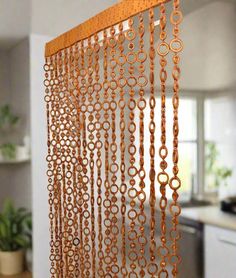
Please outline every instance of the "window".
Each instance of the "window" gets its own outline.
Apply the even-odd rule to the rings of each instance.
[[[197,150],[198,146],[197,117],[197,99],[191,98],[182,98],[180,102],[179,113],[179,121],[180,127],[179,140],[179,170],[180,168],[179,176],[182,182],[182,186],[180,190],[181,194],[181,199],[189,199],[191,195],[193,189],[197,183]],[[168,173],[171,178],[172,176],[171,170],[172,168],[172,140],[173,136],[172,134],[173,116],[172,99],[167,97],[166,104],[166,113],[167,125],[166,129],[167,135],[167,141],[166,143],[169,151],[168,155],[167,162],[170,167],[168,167]],[[149,161],[150,159],[148,151],[149,145],[149,136],[148,123],[145,123],[145,141],[147,145],[145,149],[145,158],[147,177],[148,179],[149,165]],[[156,128],[156,164],[156,169],[159,170],[160,159],[158,155],[158,150],[160,146],[160,121],[158,118],[158,124]],[[160,114],[156,111],[160,111],[161,103],[160,98],[157,98],[156,105],[155,116],[160,118]],[[167,197],[171,198],[172,191],[169,188],[167,191]],[[147,108],[145,112],[146,116],[150,112],[148,102],[147,104]],[[145,189],[148,195],[149,186]]]
[[[197,127],[197,99],[183,99],[180,101],[179,116],[179,121],[180,127],[179,142],[179,148],[180,158],[179,162],[180,176],[182,182],[182,186],[180,190],[182,192],[182,196],[188,198],[193,192],[197,184],[197,157],[198,141],[197,134],[198,136]]]
[[[206,99],[204,108],[205,112],[205,192],[208,194],[212,193],[212,194],[216,193],[220,187],[224,188],[218,193],[226,193],[230,195],[234,195],[235,189],[234,191],[235,177],[234,169],[235,167],[235,154],[234,156],[235,148],[235,106],[234,97],[224,96],[218,96],[218,97]]]
[[[209,100],[201,93],[194,94],[190,92],[181,98],[179,110],[179,123],[180,127],[179,140],[179,176],[182,182],[182,185],[179,191],[181,200],[188,200],[191,196],[199,198],[206,198],[215,196],[220,184],[228,184],[233,173],[231,165],[234,163],[232,155],[235,144],[234,138],[232,134],[234,130],[234,117],[231,115],[234,110],[234,102],[225,102],[221,99]],[[172,177],[172,136],[173,114],[172,101],[171,97],[167,97],[166,104],[166,111],[167,125],[166,129],[167,135],[167,147],[169,152],[167,160],[168,166],[168,175]],[[144,118],[145,126],[145,155],[144,155],[146,175],[146,193],[149,197],[149,169],[150,159],[149,154],[150,136],[148,127],[150,118],[149,115],[150,112],[147,98],[147,105],[145,111],[146,118]],[[158,152],[160,145],[160,119],[161,103],[160,98],[157,98],[155,112],[156,121],[155,146],[156,151],[155,158],[156,173],[160,170],[159,166],[160,160]],[[171,198],[172,191],[168,188],[166,197]],[[221,121],[223,111],[227,121]],[[137,110],[136,121],[139,121],[138,112]],[[229,107],[226,112],[224,110],[227,104]],[[226,139],[231,143],[224,144]],[[217,112],[222,110],[222,114]],[[137,134],[137,143],[139,139]]]

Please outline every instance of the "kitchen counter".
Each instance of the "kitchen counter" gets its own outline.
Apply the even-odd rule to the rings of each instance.
[[[207,206],[203,207],[185,208],[183,208],[181,213],[181,217],[195,221],[205,224],[213,225],[218,227],[227,229],[234,230],[236,231],[236,215],[235,215],[228,213],[222,212],[219,207],[220,206]]]

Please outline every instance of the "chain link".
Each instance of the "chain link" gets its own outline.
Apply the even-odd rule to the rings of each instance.
[[[169,52],[169,46],[166,42],[167,35],[165,30],[166,24],[166,14],[165,5],[161,3],[160,8],[160,42],[158,45],[157,51],[160,58],[159,60],[160,66],[160,71],[161,95],[161,146],[159,149],[159,155],[161,160],[160,165],[161,170],[157,177],[158,182],[160,185],[160,191],[161,195],[159,203],[161,214],[161,245],[158,249],[158,255],[161,259],[160,264],[160,270],[157,277],[168,277],[168,273],[166,269],[166,259],[169,254],[169,250],[167,246],[166,227],[166,209],[167,205],[166,188],[168,184],[169,180],[169,176],[166,171],[168,165],[166,161],[168,154],[168,150],[166,146],[166,87],[167,73],[166,69],[167,63],[166,56]]]
[[[126,33],[126,37],[128,41],[128,45],[127,62],[129,64],[128,69],[128,76],[127,81],[129,97],[128,103],[127,103],[129,111],[129,120],[128,124],[129,142],[128,148],[129,160],[128,174],[129,178],[129,185],[128,194],[130,201],[129,203],[130,207],[128,211],[129,227],[128,236],[129,242],[129,246],[128,257],[130,261],[130,269],[129,277],[138,277],[137,270],[137,260],[138,256],[137,251],[137,231],[136,224],[137,220],[136,201],[137,193],[136,187],[136,183],[137,167],[135,166],[136,162],[136,152],[135,139],[136,125],[134,120],[135,118],[136,101],[134,97],[135,93],[135,88],[137,81],[134,72],[134,64],[137,60],[137,56],[135,52],[135,45],[136,31],[133,26],[134,22],[131,17],[128,21],[129,30]]]
[[[104,263],[106,266],[105,277],[111,277],[111,266],[112,262],[111,249],[112,242],[111,233],[111,226],[112,224],[110,218],[110,213],[111,201],[110,192],[111,188],[109,171],[110,167],[109,151],[110,145],[110,131],[111,127],[110,122],[110,108],[109,110],[110,104],[109,94],[108,87],[109,89],[108,74],[108,45],[107,30],[104,30],[103,35],[104,39],[103,40],[104,57],[103,62],[104,80],[103,84],[104,94],[104,101],[103,103],[104,115],[103,130],[104,128],[105,152],[105,180],[104,184],[105,188],[105,199],[103,203],[105,208],[104,215],[105,213],[105,218],[103,222],[105,227],[104,245],[106,246],[105,250]]]
[[[177,277],[178,273],[178,266],[181,260],[181,258],[178,252],[178,242],[180,238],[180,233],[178,229],[178,217],[181,212],[181,208],[178,202],[178,196],[179,198],[178,190],[181,186],[181,182],[178,176],[179,169],[178,166],[179,155],[178,150],[178,142],[179,126],[178,119],[179,97],[179,86],[180,70],[179,66],[180,60],[179,52],[181,52],[183,48],[183,44],[179,37],[180,32],[179,25],[182,20],[182,14],[179,8],[180,4],[180,0],[173,0],[173,11],[171,15],[171,22],[173,25],[173,38],[170,43],[170,50],[174,53],[173,58],[173,62],[174,66],[172,72],[172,76],[174,81],[172,102],[173,104],[173,112],[174,116],[173,121],[173,152],[172,156],[173,164],[173,170],[172,168],[173,176],[169,182],[170,187],[173,191],[172,196],[173,200],[170,206],[170,212],[172,216],[172,222],[173,226],[170,232],[170,237],[172,241],[172,253],[170,257],[170,263],[172,266],[172,273],[173,277]]]
[[[156,235],[155,228],[156,224],[155,215],[155,205],[156,203],[155,184],[156,173],[155,168],[155,129],[156,131],[155,114],[156,100],[155,95],[154,70],[155,64],[154,59],[155,59],[154,36],[154,11],[152,7],[149,11],[149,21],[150,43],[149,53],[150,71],[150,75],[149,79],[150,83],[150,96],[149,100],[150,112],[150,121],[149,125],[150,139],[149,156],[150,154],[150,170],[149,174],[150,182],[150,199],[149,199],[151,215],[150,224],[150,248],[149,246],[150,254],[150,262],[148,266],[148,272],[152,278],[157,274],[158,270],[158,266],[156,262],[156,241],[155,237]]]
[[[155,45],[154,8],[149,9],[149,13],[139,13],[128,20],[128,29],[124,31],[124,22],[104,30],[61,50],[47,58],[44,66],[45,74],[45,98],[47,115],[48,177],[50,236],[50,278],[84,278],[99,277],[110,278],[127,277],[131,278],[142,277],[177,277],[180,260],[178,242],[180,238],[178,219],[181,209],[178,201],[181,182],[178,175],[178,135],[179,131],[178,116],[179,103],[180,53],[183,48],[179,27],[183,17],[180,8],[180,0],[173,0],[173,10],[170,17],[173,28],[173,38],[167,43],[167,18],[165,2],[160,2],[160,30],[156,50]],[[166,128],[167,124],[166,109],[167,58],[171,51],[173,63],[172,77],[174,83],[172,100],[173,110],[173,149],[172,158],[173,164],[172,175],[169,179],[167,160],[168,156]],[[168,184],[172,191],[172,200],[169,207],[172,220],[172,228],[167,232],[166,214],[167,204],[166,188]],[[156,80],[160,81],[161,109],[160,113],[156,114]],[[159,224],[156,216],[158,191],[156,186],[160,187],[159,207],[161,215]],[[160,168],[157,173],[156,158],[156,148],[159,152]],[[157,247],[157,228],[160,224],[160,246]],[[155,77],[157,60],[160,64],[159,79]],[[157,130],[157,114],[161,119],[161,129]],[[145,28],[146,16],[148,20],[149,33]],[[157,144],[156,134],[160,134],[160,145]],[[148,140],[145,141],[145,131],[148,127]],[[172,266],[171,274],[167,262]],[[145,40],[145,32],[150,37]],[[149,104],[150,114],[146,113]],[[172,245],[169,247],[168,236]],[[149,178],[147,171],[149,167]]]
[[[146,197],[145,186],[145,181],[146,173],[144,165],[144,148],[145,150],[144,143],[144,111],[146,107],[145,92],[145,88],[148,84],[148,80],[145,74],[145,61],[147,60],[147,56],[146,52],[144,48],[144,40],[143,38],[145,33],[145,29],[143,16],[142,12],[139,16],[139,31],[138,29],[139,37],[139,50],[137,54],[137,59],[139,64],[138,68],[139,74],[138,80],[139,92],[139,98],[137,104],[139,111],[139,135],[140,139],[139,152],[140,157],[139,162],[139,166],[140,166],[138,174],[139,176],[139,185],[140,189],[137,194],[140,202],[140,211],[138,214],[139,227],[139,231],[138,242],[140,246],[138,260],[138,264],[140,268],[140,277],[145,277],[146,273],[147,261],[145,252],[145,248],[147,244],[147,238],[145,234],[146,217],[145,208]]]
[[[124,46],[125,36],[123,30],[123,23],[120,23],[119,26],[118,45],[119,51],[119,55],[116,62],[119,66],[119,73],[118,84],[120,92],[120,98],[118,102],[118,106],[120,109],[120,158],[121,164],[120,162],[121,182],[120,186],[121,200],[121,210],[120,208],[121,214],[121,235],[122,239],[121,256],[122,264],[120,272],[121,272],[123,278],[127,277],[128,273],[126,258],[126,195],[127,191],[126,176],[126,171],[125,154],[126,148],[125,139],[126,123],[125,118],[126,106],[126,102],[124,97],[125,93],[124,89],[127,83],[125,76],[125,70],[123,66],[126,62],[126,58],[124,54]]]

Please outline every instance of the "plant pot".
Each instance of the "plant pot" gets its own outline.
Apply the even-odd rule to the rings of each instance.
[[[10,252],[0,251],[0,273],[4,275],[14,275],[22,273],[24,270],[24,250],[18,250],[20,251],[16,251]]]
[[[27,147],[26,146],[22,146],[18,145],[16,147],[16,160],[22,161],[20,160],[26,160],[29,156],[29,152]]]

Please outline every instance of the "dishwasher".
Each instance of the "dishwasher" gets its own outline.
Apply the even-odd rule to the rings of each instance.
[[[179,247],[179,253],[181,257],[181,262],[179,266],[179,271],[178,278],[204,278],[204,269],[203,234],[203,224],[180,216],[178,226],[180,230],[181,234],[181,238],[178,243]],[[171,217],[168,213],[166,216],[166,220],[167,236],[172,226]],[[160,225],[156,225],[156,240],[157,246],[161,246],[160,237]],[[145,233],[148,238],[150,234],[150,228],[147,224],[145,227]],[[161,216],[160,211],[156,211],[156,218],[157,224]],[[167,269],[171,274],[171,266],[167,261]],[[172,241],[168,240],[167,245],[170,251],[171,249],[171,242]],[[149,247],[147,244],[146,249],[146,254],[148,254]],[[150,215],[149,210],[147,210],[147,220]],[[129,251],[129,246],[127,246],[127,254]],[[129,226],[126,227],[129,229]]]
[[[203,224],[195,221],[180,217],[179,228],[181,232],[181,238],[179,243],[180,253],[182,260],[179,269],[179,278],[204,278],[204,255],[203,248],[204,250],[203,241]]]
[[[181,257],[181,262],[179,266],[179,271],[178,278],[204,278],[204,270],[203,233],[203,224],[180,216],[178,226],[181,233],[181,238],[178,243],[179,247],[179,253]],[[167,231],[170,231],[171,227],[172,227],[170,214],[166,218]],[[156,233],[156,240],[159,245],[160,243],[160,229],[158,226]],[[171,242],[168,242],[167,246],[171,251]],[[160,216],[160,212],[158,212],[157,215],[158,219]],[[167,268],[172,268],[168,263]]]

